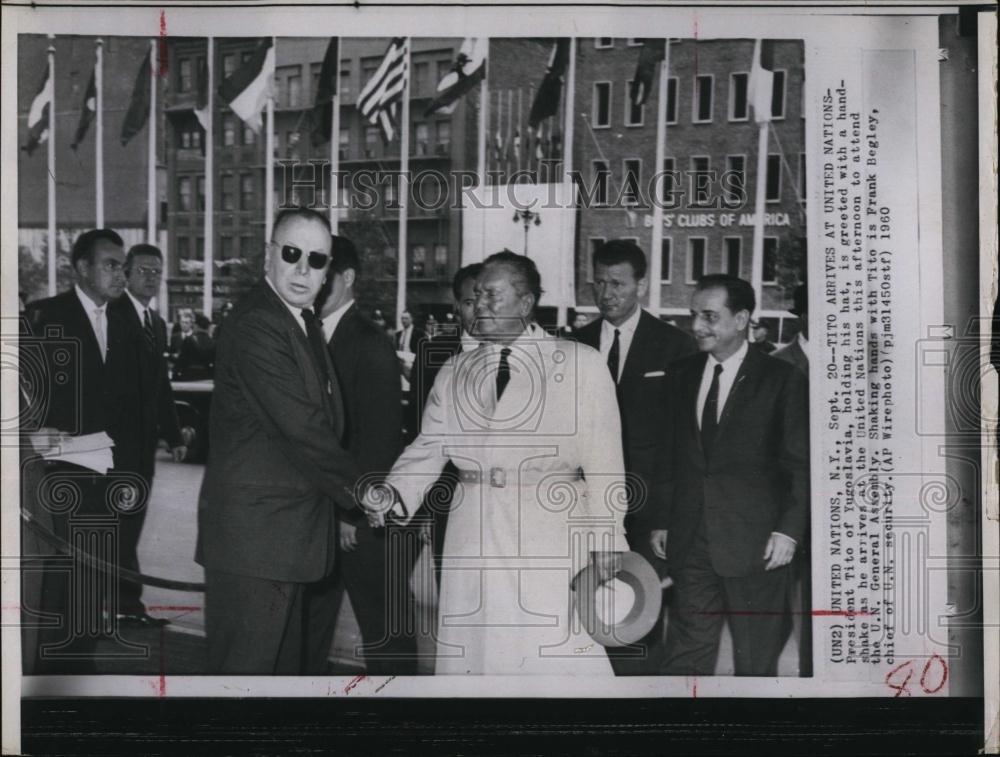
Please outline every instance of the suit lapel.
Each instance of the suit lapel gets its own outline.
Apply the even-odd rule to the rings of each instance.
[[[685,393],[681,406],[691,408],[687,414],[687,424],[691,436],[696,442],[701,452],[701,438],[698,413],[698,396],[707,358],[707,354],[702,353],[697,360],[693,360],[688,369],[690,373],[686,376],[681,385],[681,389]]]
[[[105,361],[101,359],[100,347],[94,332],[93,322],[81,302],[75,290],[71,289],[67,294],[68,313],[67,322],[63,327],[65,332],[70,331],[70,324],[76,323],[80,324],[80,333],[83,344],[83,349],[86,354],[81,356],[85,360],[92,363],[103,373]]]
[[[643,356],[647,354],[646,339],[649,333],[648,324],[644,323],[646,319],[645,311],[640,310],[640,316],[628,350],[619,380],[619,386],[636,378],[640,378],[641,369],[640,362]]]
[[[759,366],[759,361],[763,356],[751,347],[741,365],[730,391],[723,409],[717,429],[716,439],[720,438],[731,420],[734,409],[742,401],[742,397],[746,392],[755,375]]]

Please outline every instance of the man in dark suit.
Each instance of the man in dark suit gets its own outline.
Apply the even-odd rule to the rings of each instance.
[[[166,439],[175,461],[180,462],[186,454],[178,423],[165,355],[168,347],[166,325],[163,319],[149,304],[158,295],[163,273],[162,253],[156,246],[138,243],[128,250],[124,268],[127,279],[126,293],[108,306],[143,337],[140,341],[142,442],[139,472],[151,493],[155,466],[155,457],[159,439]],[[121,517],[119,525],[119,563],[134,572],[139,572],[137,549],[149,502],[131,514]],[[165,622],[149,615],[141,601],[142,584],[119,579],[119,606],[124,622],[139,625],[156,625]]]
[[[30,385],[41,376],[30,416],[38,418],[40,436],[51,436],[58,448],[58,437],[106,433],[113,442],[113,469],[105,474],[69,462],[32,460],[39,486],[33,498],[38,506],[47,509],[54,534],[65,542],[112,544],[110,538],[130,512],[144,505],[147,492],[138,472],[141,468],[140,381],[139,334],[107,304],[123,294],[125,254],[121,237],[109,228],[84,232],[75,240],[70,257],[77,280],[72,290],[29,304],[26,313],[30,335],[22,346],[22,371],[34,366],[36,373],[22,373]],[[44,565],[40,610],[57,615],[60,625],[39,629],[39,660],[25,661],[34,673],[85,672],[91,669],[87,657],[97,639],[87,629],[97,628],[100,635],[117,637],[118,621],[122,619],[117,603],[117,593],[105,589],[118,578],[75,561],[69,574],[57,559]],[[90,554],[113,565],[115,549]],[[57,492],[71,497],[59,503],[46,500]],[[70,594],[71,574],[80,591]]]
[[[593,295],[602,316],[578,330],[578,340],[600,351],[604,357],[615,382],[622,423],[622,439],[626,470],[631,480],[629,488],[629,511],[624,523],[630,548],[641,554],[664,575],[667,565],[651,552],[650,535],[666,505],[662,471],[669,449],[672,409],[665,389],[672,362],[696,352],[694,340],[687,334],[643,310],[640,303],[648,291],[645,254],[637,245],[627,240],[612,240],[598,247],[593,256],[594,276]],[[617,675],[652,675],[658,673],[663,651],[663,628],[661,619],[645,639],[630,647],[608,648]]]
[[[335,504],[348,509],[356,506],[353,487],[358,478],[357,466],[340,441],[344,430],[343,399],[312,304],[330,265],[331,232],[325,216],[301,207],[279,214],[267,249],[264,280],[246,293],[227,320],[218,348],[210,428],[210,450],[200,497],[197,561],[205,567],[206,591],[205,610],[209,668],[212,673],[271,674],[322,673],[307,666],[306,652],[317,629],[309,624],[308,589],[333,571],[336,533]]]
[[[354,283],[360,271],[360,259],[354,246],[346,237],[333,238],[333,256],[327,280],[315,301],[338,380],[343,393],[346,419],[344,443],[366,483],[380,483],[402,450],[402,409],[397,357],[386,334],[362,314],[354,299]],[[419,551],[414,531],[400,527],[371,528],[360,510],[342,512],[337,526],[340,561],[337,575],[342,578],[364,641],[362,652],[368,674],[415,674],[416,644],[413,626],[413,598],[408,586],[412,561],[407,553]],[[325,665],[334,632],[341,595],[333,576],[317,588],[316,610],[326,630],[317,636],[317,647],[311,651],[317,667]]]
[[[807,528],[806,537],[799,546],[796,560],[798,571],[797,592],[793,590],[793,606],[801,602],[799,645],[799,675],[806,677],[811,676],[813,671],[812,652],[812,598],[811,589],[810,536]],[[808,288],[806,283],[802,283],[793,291],[793,305],[789,312],[798,317],[799,331],[794,340],[772,353],[774,357],[792,364],[804,374],[808,382],[809,373],[808,306]]]
[[[416,353],[419,342],[423,340],[426,336],[425,332],[418,328],[413,321],[412,314],[408,311],[404,311],[401,315],[400,319],[402,328],[395,333],[396,349],[400,351]]]
[[[424,340],[420,343],[411,374],[409,402],[416,415],[416,433],[419,433],[423,411],[437,375],[446,362],[455,354],[476,349],[481,342],[471,334],[475,320],[475,282],[482,270],[482,263],[473,263],[462,268],[453,276],[452,288],[455,315],[457,320],[455,331],[445,330],[433,340]],[[421,512],[416,517],[423,516],[430,526],[431,533],[430,538],[433,548],[436,580],[440,585],[440,566],[449,511],[458,478],[457,468],[449,461],[445,466],[441,476],[425,498]]]
[[[670,675],[712,675],[715,671],[722,624],[726,619],[733,637],[735,675],[776,676],[778,658],[791,628],[788,595],[796,546],[803,540],[809,516],[809,464],[808,407],[804,377],[791,365],[748,347],[747,332],[756,297],[748,281],[717,273],[701,278],[692,299],[693,331],[701,353],[677,364],[671,392],[677,399],[673,451],[673,487],[662,529],[652,535],[656,551],[668,559],[676,591],[670,613],[663,673]]]

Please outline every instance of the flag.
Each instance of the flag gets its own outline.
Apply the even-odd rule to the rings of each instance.
[[[485,78],[488,43],[488,38],[466,38],[460,48],[452,67],[442,78],[438,84],[436,96],[424,112],[425,117],[435,112],[451,113],[458,100],[470,91]]]
[[[255,134],[259,134],[262,127],[262,113],[271,90],[275,67],[275,55],[271,37],[267,37],[261,43],[250,59],[244,63],[219,85],[218,95]]]
[[[570,38],[559,38],[554,45],[544,77],[538,88],[529,116],[529,124],[534,127],[544,119],[554,115],[558,112],[562,86],[562,82],[569,59]]]
[[[142,130],[149,116],[150,104],[150,80],[151,76],[150,57],[147,52],[143,58],[137,74],[129,106],[122,124],[121,139],[122,146],[126,145],[136,134]]]
[[[49,69],[46,64],[45,73],[30,107],[27,121],[28,137],[26,144],[22,148],[30,156],[37,147],[48,138],[49,114],[53,98],[53,89],[52,82],[49,76]]]
[[[321,67],[315,100],[312,115],[312,146],[319,146],[329,141],[331,137],[332,121],[332,101],[337,92],[339,63],[339,38],[333,36],[329,43]]]
[[[369,123],[378,125],[382,134],[383,141],[387,143],[394,138],[398,108],[405,88],[407,75],[406,64],[408,49],[408,38],[398,37],[393,38],[378,69],[365,85],[360,94],[356,106]]]
[[[774,65],[772,40],[756,40],[748,86],[748,99],[754,110],[755,119],[758,124],[771,121],[773,91]]]
[[[639,54],[636,70],[630,88],[630,99],[634,105],[641,106],[646,103],[652,90],[657,67],[665,58],[666,40],[662,38],[647,38],[642,40],[643,46]]]
[[[199,65],[198,70],[197,84],[196,103],[194,114],[198,120],[202,128],[207,132],[208,128],[209,104],[209,98],[208,67],[207,63],[204,65]]]
[[[92,72],[81,106],[81,112],[79,121],[71,148],[75,151],[85,136],[94,117],[96,110],[96,70]]]

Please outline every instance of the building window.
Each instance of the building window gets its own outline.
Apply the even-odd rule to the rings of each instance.
[[[374,158],[376,155],[377,146],[379,141],[379,128],[368,126],[365,131],[365,158]]]
[[[726,273],[732,276],[740,277],[742,262],[741,258],[742,248],[742,237],[725,237],[724,241]]]
[[[177,252],[178,262],[190,260],[191,254],[190,239],[187,237],[177,237]],[[180,269],[182,273],[186,272],[183,266]]]
[[[195,260],[200,261],[205,261],[205,241],[203,236],[199,236],[196,238],[195,251]]]
[[[437,130],[437,141],[436,152],[441,155],[447,155],[451,147],[451,125],[450,121],[438,121],[436,126]]]
[[[298,146],[300,139],[300,132],[296,131],[289,131],[286,138],[287,152],[287,156],[296,161],[299,157],[299,151]]]
[[[250,260],[254,253],[255,241],[253,237],[247,236],[242,236],[240,240],[240,257],[244,260]]]
[[[706,274],[706,258],[707,240],[703,237],[689,237],[688,242],[688,283],[695,283]]]
[[[231,146],[235,145],[236,139],[236,132],[235,117],[231,114],[227,114],[222,117],[223,146]]]
[[[608,205],[608,187],[610,171],[606,162],[599,160],[594,160],[592,164],[595,191],[594,196],[595,205],[604,206]]]
[[[746,159],[744,155],[726,155],[726,176],[722,183],[723,195],[728,208],[737,208],[746,202]]]
[[[275,100],[278,107],[288,107],[293,108],[300,107],[301,101],[301,65],[278,67],[275,72],[275,83],[276,87]]]
[[[630,79],[626,84],[625,90],[626,94],[624,98],[625,107],[624,108],[625,112],[624,117],[626,126],[639,126],[643,125],[644,117],[644,106],[635,104],[632,97],[626,95],[631,92],[632,82]]]
[[[177,82],[178,92],[183,93],[189,92],[193,90],[193,61],[189,58],[180,58],[178,64],[178,80]]]
[[[729,121],[746,121],[749,117],[748,94],[748,85],[749,75],[746,73],[732,73],[730,77],[729,104]]]
[[[350,94],[351,90],[351,74],[349,64],[349,62],[342,60],[340,64],[338,93],[342,98]]]
[[[591,120],[594,128],[606,128],[610,127],[611,100],[611,94],[612,86],[610,82],[594,82],[593,87],[592,116]]]
[[[623,182],[622,189],[623,203],[628,206],[634,206],[639,205],[641,197],[640,191],[641,181],[641,159],[625,159],[623,162]]]
[[[410,271],[413,276],[417,278],[424,278],[426,267],[426,245],[415,245],[411,247]]]
[[[799,171],[798,176],[798,195],[799,199],[805,202],[807,197],[806,191],[807,189],[807,170],[806,153],[799,153],[798,167]]]
[[[438,277],[446,277],[448,272],[448,245],[439,243],[434,245],[434,263],[435,275]]]
[[[671,279],[672,265],[672,238],[666,237],[661,239],[661,271],[660,275],[661,283],[670,283]]]
[[[769,284],[777,284],[778,237],[765,237],[763,241],[763,260],[762,283]]]
[[[349,129],[341,129],[339,135],[338,150],[339,160],[345,160],[349,158],[350,134]]]
[[[786,70],[777,70],[773,72],[773,81],[771,111],[771,115],[772,119],[785,119],[785,96]]]
[[[206,208],[206,178],[203,176],[198,176],[196,180],[196,209],[203,212]]]
[[[766,178],[766,202],[780,202],[781,198],[781,156],[778,154],[769,154],[767,159]]]
[[[666,119],[666,124],[676,124],[678,118],[677,113],[678,77],[669,77],[667,87],[667,96]]]
[[[426,123],[417,123],[414,127],[415,134],[414,136],[415,156],[424,156],[428,154],[430,148],[429,144],[430,136],[429,125]]]
[[[254,187],[253,176],[249,174],[242,174],[240,178],[240,208],[243,210],[253,210],[255,205],[254,200]]]
[[[178,188],[178,209],[183,212],[193,210],[192,185],[192,181],[190,177],[180,177],[177,184]]]
[[[234,257],[234,239],[230,236],[221,236],[220,241],[219,260],[228,260]]]
[[[586,264],[586,282],[592,284],[594,281],[594,269],[593,264],[594,256],[599,248],[607,241],[605,237],[589,237],[589,255]]]
[[[243,145],[250,145],[254,144],[255,138],[256,136],[252,129],[248,125],[244,123],[242,126],[242,141]]]
[[[235,209],[235,180],[233,175],[229,174],[222,174],[220,183],[221,198],[221,209],[230,211]]]
[[[595,49],[609,49],[613,48],[614,44],[613,38],[595,38]]]
[[[222,56],[223,79],[227,78],[232,75],[236,68],[237,63],[235,54],[230,53]]]
[[[674,157],[669,157],[663,159],[662,170],[662,202],[665,208],[674,208],[680,203],[673,195],[679,188],[676,173],[676,163]]]
[[[690,160],[689,188],[688,205],[706,207],[712,204],[712,178],[710,157],[705,156],[693,156]]]
[[[418,62],[413,64],[413,76],[411,84],[412,88],[411,95],[418,97],[426,93],[428,89],[428,85],[430,73],[430,64],[427,62]]]
[[[627,47],[634,47],[643,46],[643,42],[641,38],[627,38]]]
[[[713,89],[714,77],[711,75],[699,75],[695,77],[693,99],[694,99],[693,112],[693,121],[696,123],[707,123],[712,121],[713,105]]]

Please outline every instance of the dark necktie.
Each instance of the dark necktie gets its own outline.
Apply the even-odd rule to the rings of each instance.
[[[510,348],[505,347],[501,351],[499,364],[496,377],[496,395],[498,403],[502,396],[510,380],[510,368],[508,358],[511,352]]]
[[[143,326],[143,331],[145,340],[150,351],[155,354],[156,350],[156,342],[155,333],[149,309],[147,307],[144,311]]]
[[[614,338],[608,354],[608,366],[615,384],[617,384],[619,378],[620,334],[620,329],[614,329]]]
[[[723,369],[722,364],[717,364],[714,369],[714,374],[703,409],[701,423],[701,432],[702,446],[706,460],[710,458],[718,426],[719,379]]]
[[[328,369],[328,358],[327,347],[319,320],[311,308],[302,308],[301,313],[306,329],[309,344],[313,353],[315,363],[324,387],[330,399],[333,408],[335,429],[338,437],[343,436],[344,426],[344,407],[339,385],[337,381],[336,374]]]

